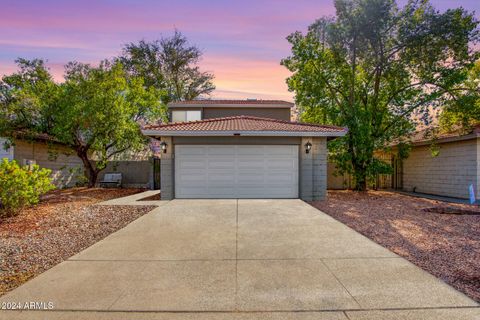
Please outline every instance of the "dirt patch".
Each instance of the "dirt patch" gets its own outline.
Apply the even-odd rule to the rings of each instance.
[[[161,194],[159,193],[157,194],[143,198],[142,198],[136,201],[160,201],[161,199]]]
[[[357,192],[347,191],[328,191],[328,200],[324,201],[312,202],[312,205],[401,256],[448,283],[477,301],[480,301],[480,208],[471,205],[455,204],[382,191]],[[456,214],[452,212],[472,212],[476,214]]]
[[[434,207],[430,208],[425,208],[421,210],[424,212],[429,212],[443,214],[456,214],[460,215],[464,214],[471,215],[480,215],[480,211],[478,210],[468,210],[459,208],[451,207]]]
[[[143,191],[142,189],[95,189],[75,188],[66,190],[61,190],[50,193],[44,197],[39,205],[24,210],[17,216],[4,219],[0,221],[0,295],[20,285],[26,281],[52,267],[123,227],[132,221],[152,210],[155,206],[110,206],[96,205],[96,203],[111,199],[130,195]]]

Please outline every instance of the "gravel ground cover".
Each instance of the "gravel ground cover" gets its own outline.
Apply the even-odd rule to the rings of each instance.
[[[404,195],[392,192],[380,191],[359,192],[347,191],[328,191],[328,200],[314,202],[310,204],[406,259],[446,282],[475,300],[480,302],[480,214],[480,208],[476,206],[449,203]]]
[[[155,208],[154,206],[106,206],[94,205],[99,202],[130,195],[143,191],[142,189],[100,189],[72,188],[74,189],[58,190],[47,194],[37,206],[25,209],[17,216],[13,217],[0,219],[0,295],[13,289],[33,277],[43,272],[93,244]]]

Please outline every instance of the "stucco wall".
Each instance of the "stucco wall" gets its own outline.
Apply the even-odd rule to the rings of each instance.
[[[480,172],[478,166],[479,153],[478,148],[478,139],[471,139],[473,140],[459,141],[439,144],[440,152],[438,156],[433,157],[429,146],[419,146],[413,147],[408,158],[403,161],[403,186],[406,191],[413,191],[414,187],[416,192],[462,198],[468,198],[468,186],[472,184],[476,185],[478,195],[478,179]]]
[[[333,162],[328,162],[327,167],[327,189],[336,190],[342,190],[346,189],[350,187],[351,180],[350,176],[346,174],[342,175],[337,172],[336,171],[336,166]]]
[[[111,161],[107,166],[107,168],[100,173],[99,181],[103,180],[104,174],[114,172],[122,173],[122,186],[125,187],[148,188],[150,185],[152,177],[152,165],[151,161]]]
[[[16,140],[14,148],[14,158],[20,165],[24,164],[25,160],[34,160],[36,164],[43,168],[47,168],[52,170],[53,183],[58,187],[69,187],[74,185],[79,174],[83,173],[83,165],[81,161],[69,148],[59,145],[53,145],[49,147],[46,143],[40,142],[29,142],[22,140]]]
[[[238,116],[242,115],[247,116],[251,116],[260,117],[290,121],[290,108],[203,108],[203,119],[218,118],[223,117]]]
[[[202,111],[202,119],[220,118],[222,117],[241,116],[239,115],[261,117],[290,121],[291,119],[291,109],[287,107],[288,108],[263,108],[259,107],[255,108],[243,107],[193,107],[186,108],[180,107],[176,107],[173,109],[169,109],[169,119],[172,120],[172,111],[188,111],[186,110],[195,111]]]
[[[160,170],[160,178],[161,200],[170,200],[174,198],[174,147],[171,137],[162,137],[160,140],[167,143],[167,149],[166,153],[161,153]]]
[[[312,201],[323,200],[326,198],[327,180],[327,140],[323,137],[318,137],[312,138],[303,136],[301,146],[299,149],[300,155],[300,199],[307,201]],[[307,154],[303,146],[309,141],[312,145],[311,151]]]

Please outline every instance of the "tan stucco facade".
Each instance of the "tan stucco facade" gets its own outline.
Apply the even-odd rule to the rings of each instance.
[[[251,116],[282,120],[285,121],[290,121],[290,108],[254,108],[256,109],[248,108],[203,108],[203,119],[219,118],[223,117],[238,116]]]
[[[172,111],[200,111],[202,115],[202,119],[208,119],[228,117],[237,116],[251,116],[289,121],[291,120],[291,111],[290,107],[275,108],[269,107],[260,108],[238,107],[233,108],[233,107],[188,107],[176,107],[175,109],[169,110],[169,119],[172,119]]]

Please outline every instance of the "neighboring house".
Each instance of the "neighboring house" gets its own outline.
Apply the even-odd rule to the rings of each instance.
[[[476,191],[476,197],[480,199],[480,124],[470,132],[465,133],[459,132],[441,134],[434,140],[438,155],[432,154],[432,142],[431,138],[426,138],[422,132],[417,133],[412,139],[412,147],[409,157],[403,161],[402,179],[403,185],[403,190],[458,198],[469,198],[469,193],[468,189],[470,184],[473,184]]]
[[[161,141],[162,148],[160,167],[162,200],[177,198],[300,198],[306,200],[320,200],[325,198],[327,183],[327,139],[345,135],[346,128],[290,122],[293,103],[273,100],[200,100],[168,104],[171,124],[145,126],[143,134]]]
[[[408,158],[401,160],[396,156],[395,147],[391,153],[382,153],[377,156],[392,164],[394,168],[394,175],[379,175],[374,184],[377,188],[393,189],[465,199],[469,198],[469,186],[473,185],[476,192],[476,198],[480,199],[480,124],[469,132],[456,131],[448,133],[439,134],[433,141],[426,130],[420,131],[410,137],[412,147]],[[328,189],[344,189],[351,186],[351,179],[347,176],[334,176],[335,166],[329,163],[328,184]]]
[[[74,186],[78,178],[83,172],[83,165],[80,159],[68,148],[63,145],[56,142],[50,137],[46,135],[38,134],[33,137],[25,138],[20,135],[14,139],[14,144],[7,149],[3,148],[7,139],[0,138],[0,158],[6,158],[10,160],[14,160],[21,165],[31,165],[36,164],[43,168],[47,168],[52,170],[52,178],[55,185],[60,188]]]
[[[14,139],[14,144],[7,149],[4,148],[6,138],[0,138],[0,159],[5,158],[16,161],[21,165],[27,165],[36,164],[43,168],[51,169],[53,182],[58,188],[71,187],[76,185],[80,178],[84,176],[84,168],[81,159],[69,148],[64,145],[57,142],[48,135],[42,134],[29,135],[28,138],[23,134],[17,134],[17,138]],[[144,151],[135,153],[131,152],[127,152],[123,153],[108,163],[107,168],[101,172],[99,180],[102,180],[104,174],[110,172],[118,172],[122,173],[122,187],[132,187],[147,188],[153,185],[152,179],[153,175],[152,171],[153,167],[152,153],[148,147]]]

